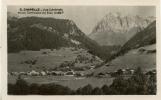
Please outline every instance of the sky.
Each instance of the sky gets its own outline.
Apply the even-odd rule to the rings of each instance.
[[[104,16],[110,12],[118,12],[122,14],[123,15],[128,15],[151,16],[156,16],[156,10],[155,6],[8,6],[7,11],[16,14],[20,17],[32,16],[45,17],[52,17],[62,19],[68,19],[73,20],[80,29],[86,34],[90,34],[93,29],[96,25]],[[50,8],[63,9],[63,14],[51,14],[47,15],[41,14],[18,14],[20,7],[21,8],[39,8],[41,9],[48,8],[46,9]]]

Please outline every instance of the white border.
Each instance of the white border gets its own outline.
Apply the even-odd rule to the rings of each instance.
[[[2,99],[2,93],[1,89],[2,91],[1,86],[2,86],[1,83],[2,85],[1,79],[2,81],[1,76],[1,66],[2,68],[1,60],[2,56],[1,58],[1,31],[0,34],[0,100]],[[0,0],[0,23],[1,21],[1,16],[2,16],[1,12],[2,8],[1,9],[2,4]],[[1,29],[1,22],[0,24],[0,31]]]
[[[2,44],[2,63],[0,62],[2,67],[1,68],[2,76],[3,80],[1,80],[2,84],[2,93],[3,100],[32,100],[36,99],[43,100],[47,99],[48,100],[53,100],[57,99],[62,100],[79,100],[84,99],[89,100],[87,99],[98,100],[98,99],[102,100],[106,99],[111,100],[119,100],[117,99],[124,100],[147,100],[159,100],[161,97],[161,77],[160,79],[161,73],[161,67],[158,65],[161,65],[161,63],[159,60],[159,58],[161,58],[160,48],[161,44],[161,39],[159,41],[159,38],[161,38],[160,30],[160,8],[159,1],[161,0],[3,0],[2,5],[2,22],[1,29],[3,29],[1,33],[3,33],[2,36],[1,40]],[[43,96],[39,95],[31,96],[11,96],[7,95],[7,22],[6,24],[7,18],[6,20],[7,5],[117,5],[115,6],[119,5],[138,6],[149,5],[156,6],[157,28],[157,95],[152,95],[154,96],[148,95],[147,96],[141,95],[118,95],[94,96],[52,96]]]

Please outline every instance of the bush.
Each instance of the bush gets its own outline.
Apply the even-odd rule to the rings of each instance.
[[[83,87],[84,88],[79,88],[76,92],[76,94],[87,95],[91,95],[92,93],[93,87],[89,84]]]
[[[22,79],[21,79],[20,75],[17,80],[15,85],[9,84],[8,85],[8,93],[10,94],[23,95],[29,94],[29,90],[30,92],[29,87],[26,81]]]
[[[104,94],[102,89],[97,87],[92,90],[92,95],[103,95]]]

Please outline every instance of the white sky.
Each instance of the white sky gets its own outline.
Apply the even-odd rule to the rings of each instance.
[[[53,8],[59,8],[63,9],[64,13],[64,14],[42,15],[19,15],[20,17],[29,16],[49,17],[59,18],[64,19],[64,18],[73,20],[77,25],[85,34],[89,34],[97,23],[108,13],[111,12],[119,12],[124,15],[132,15],[149,16],[156,16],[156,10],[154,6],[8,6],[8,12],[11,12],[17,14],[17,13],[19,10],[19,8]]]

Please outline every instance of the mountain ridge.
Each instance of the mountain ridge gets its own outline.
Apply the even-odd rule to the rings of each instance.
[[[90,38],[96,41],[101,45],[122,45],[126,42],[133,36],[138,32],[146,28],[149,24],[155,20],[155,17],[150,16],[146,17],[142,17],[137,15],[135,16],[130,15],[126,16],[125,15],[121,15],[121,13],[108,13],[103,19],[98,22],[94,28],[89,36]]]

